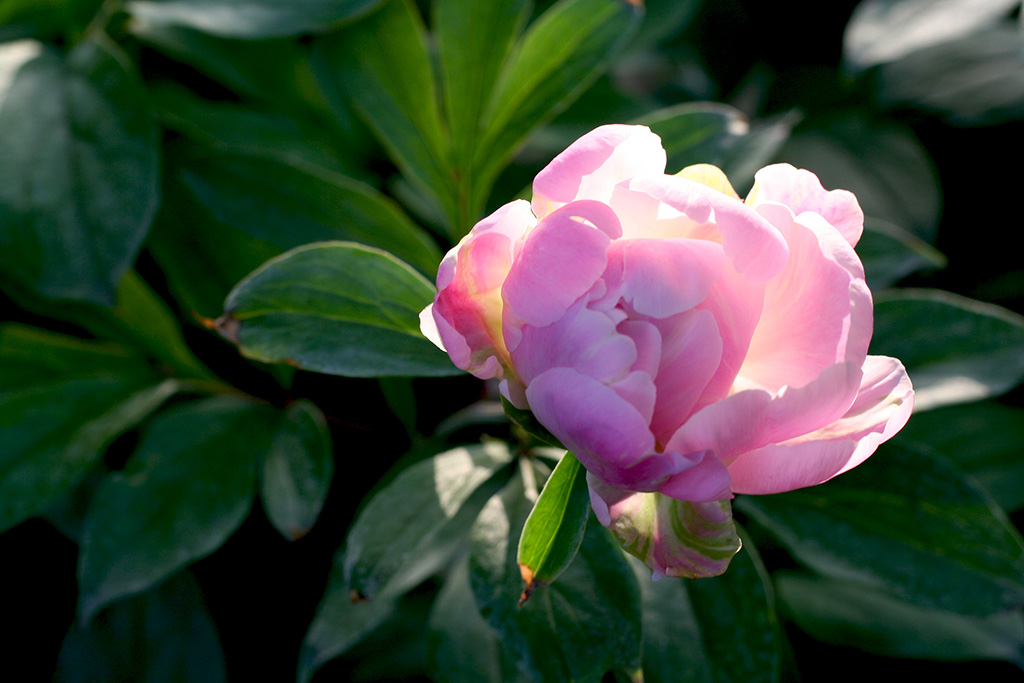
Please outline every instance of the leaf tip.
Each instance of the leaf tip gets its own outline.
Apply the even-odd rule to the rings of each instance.
[[[365,603],[370,602],[370,598],[362,593],[357,589],[352,589],[349,595],[351,603],[356,604],[361,603]]]
[[[524,564],[520,563],[519,568],[523,579],[525,583],[524,589],[518,603],[520,609],[530,597],[539,585],[544,585],[544,582],[536,581],[534,570]]]
[[[208,329],[215,330],[223,337],[229,341],[237,345],[239,344],[239,333],[241,322],[226,313],[215,320],[204,318],[199,318],[200,323]]]

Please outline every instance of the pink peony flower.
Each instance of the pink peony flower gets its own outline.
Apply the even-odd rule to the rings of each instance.
[[[500,378],[502,394],[518,408],[527,409],[587,467],[593,507],[600,521],[639,549],[656,574],[690,575],[664,515],[683,513],[660,497],[697,504],[728,500],[734,493],[767,494],[819,484],[857,465],[905,424],[913,406],[913,389],[899,360],[867,354],[872,331],[872,299],[854,246],[862,233],[863,215],[854,195],[844,190],[825,191],[814,174],[783,164],[762,168],[746,201],[740,199],[717,167],[699,166],[666,176],[666,157],[659,138],[644,126],[609,125],[586,134],[553,160],[534,180],[532,204],[514,200],[477,224],[445,257],[438,270],[436,299],[420,316],[423,333],[448,352],[454,364],[481,378]]]

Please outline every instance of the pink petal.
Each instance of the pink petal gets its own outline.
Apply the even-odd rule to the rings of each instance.
[[[622,273],[621,298],[630,304],[636,312],[658,318],[664,318],[691,309],[705,299],[727,261],[721,245],[703,240],[681,239],[620,239],[612,243],[609,251],[621,253]]]
[[[865,363],[863,379],[856,400],[842,418],[816,431],[780,444],[769,445],[742,455],[728,467],[733,479],[733,490],[740,493],[760,494],[781,492],[821,483],[860,464],[875,451],[878,445],[895,435],[906,423],[913,408],[913,391],[904,367],[896,359],[872,356]]]
[[[523,323],[541,327],[552,323],[561,318],[572,304],[592,288],[605,269],[607,262],[606,252],[611,241],[607,234],[576,218],[569,212],[556,212],[541,221],[529,236],[508,272],[501,293],[505,304],[505,330],[508,337],[508,326],[517,327]],[[514,348],[517,342],[508,338],[509,349]]]
[[[695,464],[679,474],[671,475],[659,489],[659,493],[672,498],[696,503],[703,502],[719,501],[732,498],[731,485],[731,476],[725,465],[711,451],[701,451],[683,456]]]
[[[852,252],[851,248],[833,232],[826,233],[820,241],[814,230],[795,221],[786,207],[768,203],[757,207],[781,230],[789,245],[790,259],[781,273],[767,284],[761,318],[754,333],[740,376],[773,392],[783,385],[802,385],[812,380],[826,367],[848,359],[858,364],[862,363],[871,329],[871,300],[863,279],[855,280],[844,263],[838,260],[833,250],[837,248]]]
[[[746,201],[752,207],[764,202],[778,202],[790,208],[797,215],[806,212],[813,212],[821,216],[837,229],[851,246],[855,246],[863,231],[864,215],[855,196],[846,190],[826,191],[815,174],[803,169],[797,169],[788,164],[776,164],[761,169],[755,175],[755,184]]]
[[[861,369],[851,363],[839,363],[828,368],[815,380],[800,388],[786,387],[776,396],[758,389],[741,391],[702,409],[689,418],[666,445],[666,449],[684,453],[709,449],[727,465],[746,452],[808,434],[834,422],[844,415],[856,399],[861,381]]]
[[[578,139],[544,168],[536,177],[533,184],[533,208],[538,218],[543,218],[562,205],[580,198],[594,199],[607,203],[616,184],[638,175],[659,175],[665,172],[666,158],[660,138],[644,126],[606,125],[598,128]]]
[[[708,311],[691,311],[659,324],[662,330],[662,355],[655,381],[658,399],[650,427],[660,443],[666,443],[685,420],[689,417],[709,382],[717,371],[722,354],[722,340],[713,316]]]
[[[695,223],[713,225],[729,258],[738,272],[755,282],[763,282],[777,274],[785,265],[788,255],[788,248],[778,231],[767,221],[740,201],[708,186],[681,177],[664,175],[656,177],[637,177],[628,184],[630,189],[648,194],[684,214]],[[693,238],[699,235],[684,235]]]

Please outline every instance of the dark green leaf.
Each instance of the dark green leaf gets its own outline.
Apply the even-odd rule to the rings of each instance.
[[[780,636],[774,613],[769,581],[750,543],[746,542],[725,573],[716,577],[691,580],[668,578],[655,582],[649,580],[647,568],[636,563],[643,599],[643,679],[645,683],[671,683],[678,680],[693,683],[769,683],[780,680]]]
[[[1011,512],[1024,508],[1024,460],[1021,456],[1021,445],[1024,441],[1024,410],[988,400],[966,405],[952,406],[915,414],[901,433],[901,440],[928,445],[949,458],[986,488],[1003,508]]]
[[[524,526],[519,542],[517,560],[526,585],[523,592],[522,600],[526,600],[538,586],[551,584],[569,565],[575,557],[583,538],[590,512],[589,492],[586,480],[586,471],[573,454],[567,452],[561,459],[548,479]]]
[[[204,607],[204,599],[192,577],[184,571],[151,591],[116,604],[101,614],[87,627],[75,623],[65,639],[59,657],[54,682],[59,683],[108,683],[112,681],[136,681],[148,683],[219,683],[228,679],[214,623]]]
[[[900,289],[878,295],[875,302],[875,327],[871,353],[898,357],[907,367],[916,392],[915,410],[920,411],[944,405],[969,402],[1000,394],[1016,386],[1024,377],[1024,318],[1003,308],[936,290],[916,290]]]
[[[296,35],[325,29],[336,23],[361,15],[379,4],[382,0],[294,0],[283,3],[277,0],[132,0],[128,7],[133,16],[145,23],[160,25],[184,26],[227,37],[250,39]]]
[[[367,598],[375,599],[394,578],[405,587],[416,581],[404,575],[410,573],[422,578],[418,565],[430,562],[431,553],[447,552],[452,527],[459,526],[455,521],[461,511],[480,486],[512,460],[506,445],[493,442],[488,444],[454,449],[415,464],[400,473],[392,482],[373,497],[360,513],[348,535],[342,561],[348,588]]]
[[[0,191],[0,263],[11,279],[48,297],[112,304],[117,283],[134,261],[149,228],[158,203],[158,130],[146,93],[115,45],[101,39],[89,39],[78,44],[64,59],[58,52],[33,41],[20,41],[0,46],[0,72],[6,72],[0,94]]]
[[[312,242],[333,239],[351,240],[388,250],[426,274],[433,274],[442,255],[430,237],[409,219],[394,202],[369,186],[323,168],[244,154],[233,150],[204,148],[195,145],[175,160],[181,164],[178,178],[204,214],[218,224],[234,228],[282,250]]]
[[[412,0],[392,0],[375,13],[317,42],[314,65],[316,76],[327,90],[340,90],[365,120],[407,178],[431,194],[438,200],[449,220],[454,220],[455,212],[446,133],[442,124],[433,68],[427,49],[426,31]]]
[[[502,676],[500,644],[496,634],[480,614],[469,582],[467,557],[462,557],[455,564],[436,599],[429,619],[430,637],[430,664],[434,678],[445,683],[508,683],[512,678]]]
[[[0,531],[41,513],[62,495],[68,492],[99,461],[109,443],[155,409],[179,387],[173,382],[163,380],[145,361],[116,346],[80,340],[32,328],[10,325],[0,328],[0,462]]]
[[[323,664],[337,657],[359,642],[390,617],[396,606],[396,597],[385,597],[370,601],[353,599],[338,565],[336,563],[324,596],[317,608],[316,614],[302,644],[299,658],[298,679],[299,683],[306,683]]]
[[[1024,545],[1019,535],[982,490],[932,454],[889,443],[884,446],[867,463],[823,485],[777,495],[738,498],[737,504],[784,544],[801,563],[828,577],[871,587],[918,606],[982,616],[1024,605]]]
[[[350,376],[385,376],[448,375],[459,374],[446,355],[420,334],[418,313],[433,299],[434,287],[418,273],[388,253],[353,243],[331,242],[302,246],[268,262],[239,283],[225,301],[225,314],[217,323],[222,334],[238,344],[244,355],[267,362],[285,362],[313,371]]]
[[[497,632],[511,666],[527,679],[550,681],[599,681],[604,673],[614,668],[635,671],[640,667],[640,595],[635,574],[609,533],[599,525],[589,524],[577,556],[554,585],[539,587],[521,609],[518,605],[523,583],[516,559],[520,531],[533,505],[520,474],[486,504],[471,531],[470,582],[482,615]]]
[[[484,136],[476,148],[475,169],[482,181],[475,187],[474,207],[482,207],[491,182],[529,132],[562,110],[598,77],[610,56],[628,40],[641,15],[639,4],[622,0],[561,0],[530,25],[507,62],[495,87],[495,92],[482,124]]]
[[[216,550],[244,520],[250,510],[255,492],[257,459],[269,450],[280,415],[272,408],[243,398],[216,397],[171,409],[156,417],[146,429],[137,450],[123,471],[112,473],[99,487],[87,513],[79,563],[80,615],[85,623],[102,607],[116,599],[146,590],[187,564]]]
[[[1024,669],[1024,616],[1019,609],[981,617],[925,608],[896,600],[890,594],[845,581],[787,573],[775,577],[781,607],[800,628],[820,640],[837,645],[894,657],[920,658],[943,661],[958,661],[974,659],[1009,660]]]
[[[307,401],[298,401],[287,409],[284,421],[262,463],[261,476],[261,496],[266,514],[275,527],[287,538],[294,540],[303,536],[314,526],[327,495],[334,469],[333,453],[330,434],[324,416],[315,405]]]
[[[5,42],[30,37],[42,40],[54,39],[74,31],[81,30],[96,13],[103,0],[5,0],[0,6],[0,42]]]
[[[826,189],[845,189],[854,193],[866,216],[883,220],[907,230],[927,242],[933,242],[941,213],[942,200],[936,172],[929,155],[908,127],[887,121],[871,120],[861,114],[851,112],[821,121],[808,121],[795,129],[778,154],[778,159],[809,170],[817,174]]]
[[[929,245],[909,232],[895,225],[876,219],[869,218],[865,222],[865,228],[856,250],[864,265],[868,285],[874,291],[890,287],[904,277],[920,270],[946,267],[946,257]]]

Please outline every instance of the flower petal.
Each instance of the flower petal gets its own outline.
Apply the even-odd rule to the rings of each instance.
[[[746,203],[754,207],[763,202],[776,202],[786,205],[797,215],[806,212],[813,212],[820,215],[839,231],[851,246],[855,246],[863,231],[864,215],[855,196],[851,192],[844,190],[826,191],[815,174],[803,169],[798,169],[788,164],[776,164],[761,169],[755,175],[755,185],[747,196]]]
[[[727,261],[721,245],[705,240],[683,239],[620,239],[611,243],[609,258],[621,257],[622,269],[622,283],[619,295],[638,313],[658,318],[664,318],[691,309],[705,299]]]
[[[538,218],[542,218],[563,205],[579,198],[593,199],[607,203],[615,186],[622,181],[640,175],[659,175],[665,172],[666,154],[661,144],[661,139],[644,126],[606,125],[598,128],[578,139],[544,168],[536,177],[533,184],[533,209]]]

